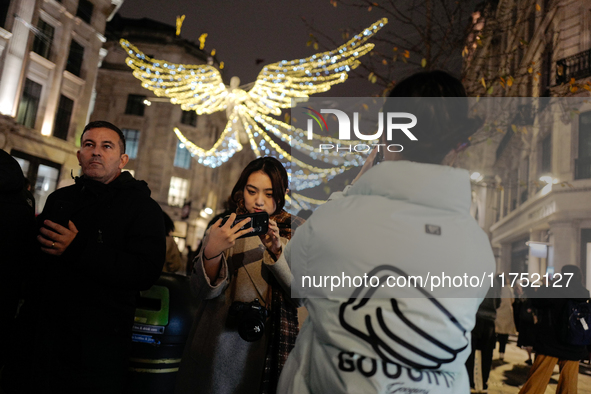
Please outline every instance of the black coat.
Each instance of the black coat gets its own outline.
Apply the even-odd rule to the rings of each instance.
[[[76,178],[76,184],[56,191],[50,195],[39,219],[39,226],[46,219],[64,221],[71,220],[79,231],[75,239],[61,256],[57,257],[39,252],[37,274],[32,280],[31,292],[25,302],[23,325],[29,329],[32,325],[35,329],[26,335],[34,337],[31,348],[27,349],[29,368],[39,386],[33,389],[53,392],[118,393],[125,375],[137,294],[139,290],[147,289],[159,278],[165,259],[165,235],[162,211],[158,204],[150,198],[150,191],[145,182],[135,180],[127,171],[108,184],[104,184],[83,178]]]
[[[0,293],[0,370],[4,362],[7,352],[6,345],[11,341],[12,329],[19,301],[22,295],[22,287],[24,279],[31,262],[32,251],[36,244],[35,238],[37,230],[35,222],[35,213],[33,196],[25,190],[23,173],[17,161],[4,151],[0,149]]]
[[[589,298],[590,292],[580,284],[571,284],[568,288],[564,287],[560,288],[556,287],[543,287],[539,289],[539,296],[549,298],[532,298],[532,305],[537,308],[538,323],[536,325],[536,338],[534,344],[535,353],[555,357],[562,360],[572,360],[577,361],[582,359],[587,356],[586,346],[572,345],[564,342],[561,336],[561,326],[567,324],[565,316],[565,311],[568,299],[578,299],[582,301]]]

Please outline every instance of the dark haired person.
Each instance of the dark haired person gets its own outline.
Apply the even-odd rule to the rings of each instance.
[[[195,261],[191,280],[196,297],[201,301],[190,336],[186,345],[176,385],[176,393],[274,393],[282,366],[295,342],[298,326],[296,305],[290,298],[291,273],[287,265],[276,263],[292,232],[303,221],[283,211],[288,185],[287,172],[279,161],[271,157],[261,157],[249,163],[242,173],[231,194],[232,203],[238,207],[223,226],[220,218],[211,228]],[[265,321],[263,337],[250,343],[239,335],[238,329],[241,319],[230,314],[231,305],[236,302],[252,303],[256,298],[270,313],[270,318]],[[247,234],[251,229],[239,230],[250,219],[245,219],[232,227],[236,214],[266,212],[271,216],[267,234],[238,239],[242,235]]]
[[[145,182],[136,180],[127,172],[120,172],[128,161],[123,134],[117,127],[107,122],[90,122],[82,132],[80,149],[77,153],[83,176],[75,178],[75,184],[55,191],[48,198],[43,211],[39,217],[39,234],[37,238],[40,248],[30,285],[31,293],[26,296],[20,319],[22,330],[18,350],[4,370],[2,388],[7,393],[122,393],[127,365],[136,296],[139,290],[148,289],[159,277],[165,257],[165,238],[162,211],[156,202],[150,198],[150,191]]]
[[[433,275],[459,276],[494,272],[495,262],[488,238],[470,214],[471,190],[469,172],[442,164],[448,153],[465,143],[478,126],[468,118],[468,105],[461,82],[440,70],[414,75],[396,85],[382,112],[410,112],[419,120],[412,131],[418,140],[405,144],[402,152],[383,151],[383,161],[377,166],[376,151],[372,152],[354,184],[317,209],[290,241],[280,259],[287,258],[295,278],[292,287],[297,296],[306,297],[304,302],[309,314],[281,375],[278,391],[283,394],[329,393],[382,393],[407,392],[449,394],[468,393],[470,388],[465,362],[470,353],[470,333],[475,324],[476,312],[490,285],[486,284],[465,294],[464,288],[453,290],[454,298],[430,290],[430,283],[396,287],[386,286],[385,278],[404,278]],[[310,289],[296,287],[306,275],[329,272],[333,275],[375,276],[382,281],[375,285],[354,285],[335,295],[330,286]]]
[[[24,280],[28,274],[27,269],[31,263],[33,249],[36,243],[35,201],[33,196],[26,188],[25,177],[17,161],[8,153],[0,149],[0,249],[1,253],[0,266],[0,371],[8,355],[8,349],[11,344],[15,319],[22,294]]]
[[[559,364],[560,374],[556,390],[556,394],[574,394],[578,392],[579,361],[585,358],[588,354],[587,347],[583,345],[570,344],[561,329],[568,327],[567,312],[567,303],[569,299],[584,302],[589,300],[590,292],[584,287],[582,273],[579,267],[574,265],[564,265],[561,269],[563,287],[539,287],[537,296],[546,298],[532,298],[532,305],[537,308],[538,322],[536,326],[536,336],[534,342],[535,359],[528,375],[528,379],[519,392],[521,394],[543,394],[553,374],[555,366]]]

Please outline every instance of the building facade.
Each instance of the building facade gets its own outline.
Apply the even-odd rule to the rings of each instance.
[[[102,47],[105,41],[104,32],[107,21],[121,5],[123,0],[5,0],[0,3],[0,148],[10,153],[19,161],[27,178],[31,181],[37,204],[37,213],[41,210],[48,195],[60,185],[71,183],[71,173],[78,176],[79,168],[76,156],[79,137],[88,119],[98,67],[106,52]]]
[[[541,274],[559,272],[563,265],[574,264],[582,269],[587,287],[591,286],[591,105],[580,97],[588,97],[591,84],[591,1],[555,0],[535,1],[525,0],[491,2],[476,15],[480,20],[479,42],[467,46],[466,71],[469,95],[486,95],[513,100],[512,109],[517,115],[497,132],[488,130],[488,137],[482,129],[475,137],[488,142],[471,147],[460,164],[474,172],[473,194],[479,222],[490,235],[491,242],[496,251],[499,271],[520,273],[525,272]],[[537,99],[516,99],[519,97],[533,97]]]
[[[104,46],[107,54],[98,73],[95,106],[90,120],[107,120],[119,126],[125,134],[130,161],[126,167],[136,178],[147,181],[154,198],[175,222],[177,242],[182,250],[185,243],[194,250],[202,236],[211,217],[221,210],[241,172],[248,162],[255,158],[249,149],[235,154],[229,161],[217,168],[211,168],[198,163],[178,139],[172,130],[176,127],[195,144],[206,149],[212,147],[224,129],[227,120],[225,112],[217,112],[210,115],[198,115],[193,111],[182,111],[180,106],[171,104],[168,99],[158,98],[150,91],[141,87],[141,82],[133,76],[132,71],[125,63],[127,54],[119,44],[119,38],[125,38],[149,56],[181,64],[217,64],[199,46],[177,36],[175,27],[148,19],[129,19],[116,16],[108,25],[107,41]]]

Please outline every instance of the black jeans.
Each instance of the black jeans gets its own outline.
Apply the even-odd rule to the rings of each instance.
[[[470,386],[474,389],[474,358],[476,349],[481,350],[481,358],[483,382],[483,388],[486,389],[492,363],[493,351],[496,343],[495,332],[495,325],[493,320],[477,319],[476,324],[472,332],[472,351],[466,362],[466,366],[470,381]]]
[[[509,334],[497,334],[497,340],[499,343],[499,353],[505,353],[506,347],[508,340]]]

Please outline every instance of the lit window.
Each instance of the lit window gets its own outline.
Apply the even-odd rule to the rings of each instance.
[[[179,140],[178,140],[176,152],[174,162],[174,166],[186,169],[190,169],[191,157],[190,152],[186,148],[184,144]]]
[[[168,196],[168,205],[173,206],[182,206],[188,197],[189,185],[189,181],[186,179],[175,177],[171,177],[170,186]]]
[[[125,137],[126,147],[126,152],[130,159],[136,159],[138,150],[139,140],[139,130],[129,129],[121,129]]]
[[[41,94],[42,86],[26,78],[22,96],[20,101],[16,119],[18,123],[30,128],[34,128]]]

